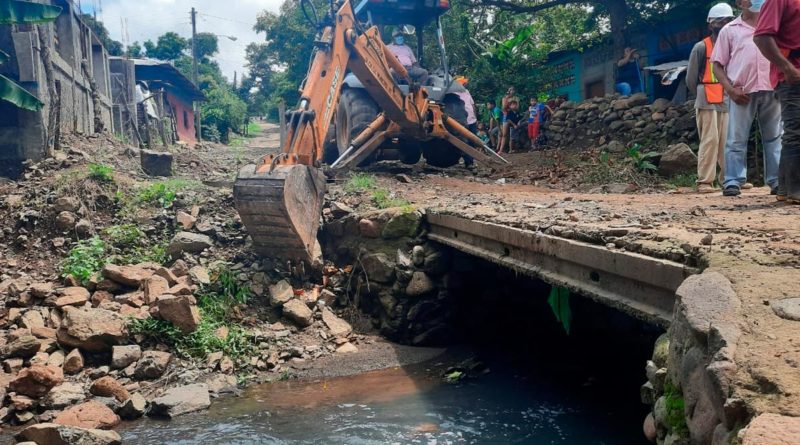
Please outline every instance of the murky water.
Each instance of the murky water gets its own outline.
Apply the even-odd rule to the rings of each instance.
[[[488,375],[454,384],[444,384],[421,366],[367,373],[362,375],[309,383],[285,382],[248,389],[243,397],[217,400],[208,412],[181,417],[170,422],[146,420],[119,430],[126,444],[347,444],[351,445],[384,444],[563,444],[578,445],[645,444],[640,427],[643,416],[640,406],[613,398],[616,388],[604,388],[590,382],[581,384],[571,378],[516,375],[513,369],[494,368]],[[636,394],[628,394],[635,402]]]

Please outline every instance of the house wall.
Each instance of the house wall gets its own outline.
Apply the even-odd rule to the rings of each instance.
[[[109,61],[110,75],[110,88],[112,100],[113,130],[115,134],[124,136],[127,140],[138,142],[139,139],[136,126],[137,120],[137,110],[135,100],[135,66],[133,61],[128,59],[113,58]]]
[[[92,45],[93,36],[88,27],[81,22],[71,4],[63,0],[37,0],[38,3],[54,4],[62,7],[63,11],[54,23],[39,25],[44,31],[44,45],[50,48],[55,86],[60,93],[60,106],[57,115],[61,133],[93,134],[95,114],[92,100],[90,75],[98,88],[100,107],[100,119],[106,128],[111,128],[112,123],[108,73],[108,55],[101,45]],[[37,27],[30,25],[0,26],[0,49],[11,56],[10,60],[0,66],[0,73],[7,75],[40,99],[45,105],[39,113],[19,109],[5,102],[0,102],[0,175],[13,176],[20,171],[22,162],[29,159],[38,161],[45,155],[48,142],[54,136],[47,133],[51,107],[58,105],[50,97]]]
[[[175,111],[177,133],[178,133],[179,140],[191,144],[197,143],[194,115],[191,103],[188,104],[175,95],[167,91],[167,100]]]

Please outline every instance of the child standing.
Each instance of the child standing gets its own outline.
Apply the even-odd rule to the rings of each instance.
[[[507,130],[508,128],[509,153],[512,153],[517,147],[517,142],[519,137],[518,128],[521,117],[519,111],[519,101],[513,98],[509,103],[509,107],[506,118]]]
[[[531,149],[535,149],[538,148],[538,141],[540,134],[540,129],[541,125],[544,121],[546,111],[547,112],[552,112],[549,106],[543,103],[538,103],[537,98],[531,96],[530,101],[528,123],[528,136],[530,140]]]
[[[484,144],[489,145],[490,141],[490,137],[486,130],[486,126],[484,122],[479,122],[477,125],[477,135],[481,140]]]

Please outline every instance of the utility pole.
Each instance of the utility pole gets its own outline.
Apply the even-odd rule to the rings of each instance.
[[[192,80],[195,86],[199,89],[198,76],[199,78],[198,69],[198,63],[196,43],[196,9],[192,7],[191,12],[192,34]],[[196,135],[198,142],[202,142],[201,127],[201,110],[199,104],[195,101],[193,104],[195,115],[195,119]]]

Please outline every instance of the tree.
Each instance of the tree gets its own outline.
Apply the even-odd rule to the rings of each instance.
[[[197,56],[200,61],[206,61],[218,52],[218,38],[215,34],[209,33],[198,33],[196,36],[196,49],[195,49]],[[189,41],[189,45],[191,48],[191,38]]]
[[[135,41],[127,47],[126,52],[127,57],[134,58],[143,58],[143,49],[139,42]]]
[[[216,86],[205,92],[207,101],[202,104],[202,114],[203,126],[215,126],[222,136],[223,143],[227,141],[230,132],[236,131],[243,126],[247,117],[247,104],[232,92],[228,85]]]
[[[174,32],[168,32],[158,38],[156,45],[150,40],[144,42],[144,46],[148,57],[166,61],[175,61],[189,48],[189,44],[188,40],[180,36]]]
[[[102,22],[95,19],[92,15],[83,13],[81,17],[84,22],[96,35],[111,56],[119,56],[123,55],[123,46],[121,42],[111,39],[109,32]]]

